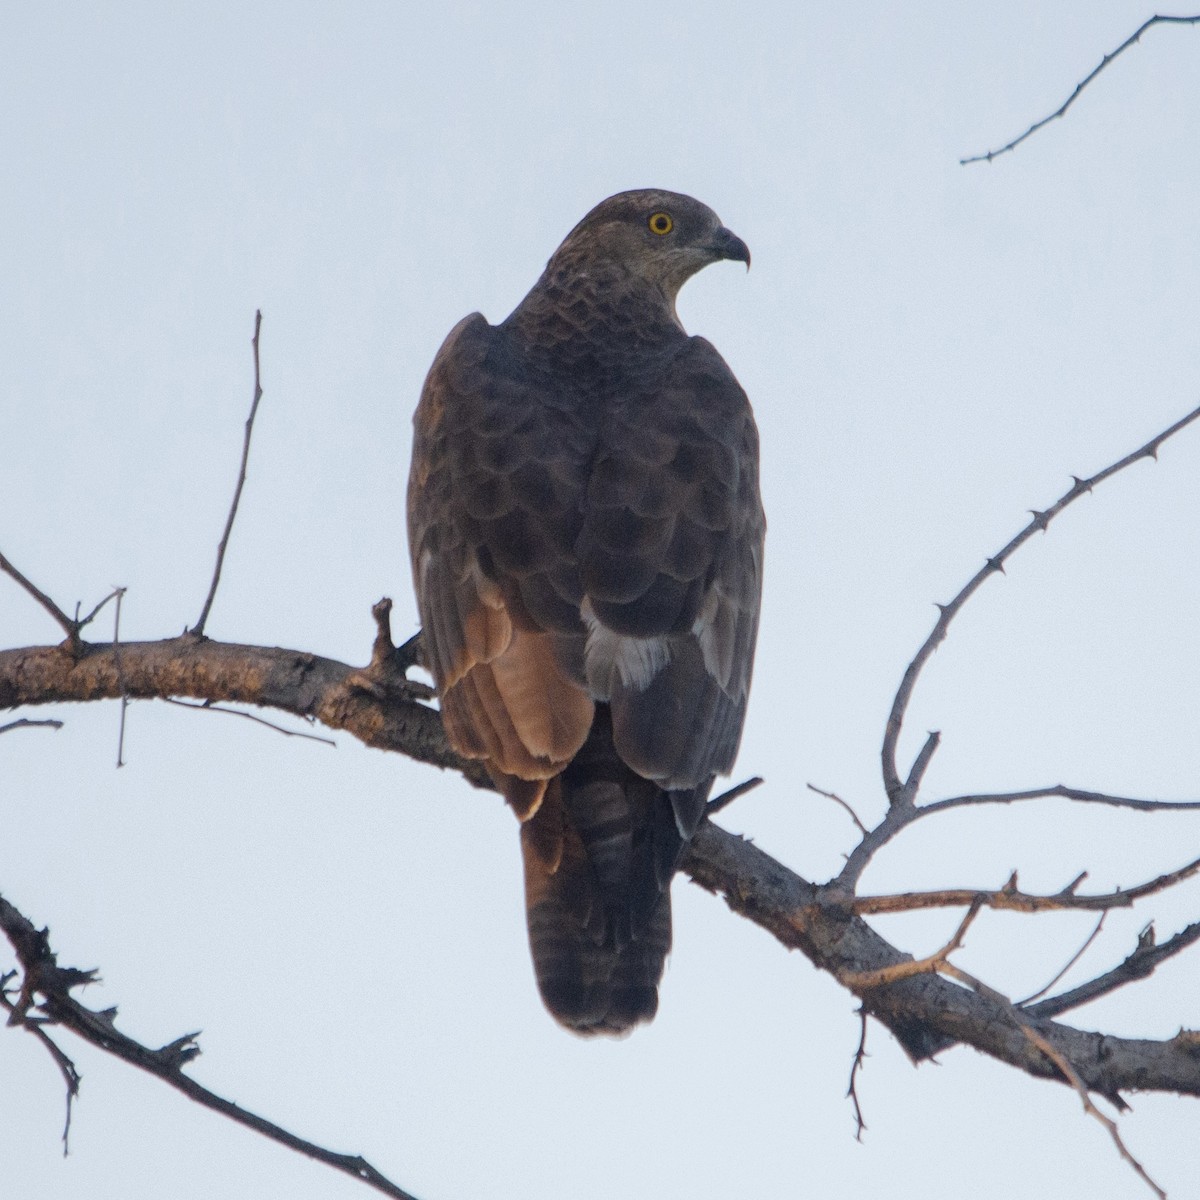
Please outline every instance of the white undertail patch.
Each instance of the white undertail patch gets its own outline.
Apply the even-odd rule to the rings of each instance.
[[[618,684],[643,692],[671,659],[670,640],[665,636],[642,638],[619,634],[604,626],[594,612],[589,599],[585,597],[580,610],[587,628],[585,651],[585,670],[589,688],[594,699],[607,701]]]

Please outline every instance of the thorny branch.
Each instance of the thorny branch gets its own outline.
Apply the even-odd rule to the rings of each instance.
[[[855,1120],[855,1140],[861,1143],[863,1134],[867,1128],[861,1104],[857,1092],[857,1082],[859,1073],[864,1067],[867,1054],[866,1047],[868,1020],[865,1010],[860,1010],[860,1033],[858,1045],[853,1059],[846,1097],[851,1101]]]
[[[916,684],[925,665],[946,636],[953,621],[969,599],[990,576],[1003,572],[1008,559],[1037,532],[1045,532],[1051,523],[1062,511],[1103,482],[1141,459],[1155,459],[1162,444],[1200,417],[1200,407],[1197,407],[1139,448],[1088,478],[1073,477],[1073,486],[1046,510],[1032,510],[1032,519],[1000,550],[986,561],[948,604],[938,605],[939,615],[933,629],[908,666],[895,696],[887,721],[881,754],[884,787],[893,806],[914,802],[922,775],[937,744],[935,734],[930,735],[917,759],[906,783],[901,782],[896,764],[897,748],[907,710]]]
[[[1134,45],[1139,43],[1142,35],[1152,27],[1159,24],[1194,25],[1200,21],[1200,14],[1189,16],[1156,15],[1149,18],[1131,35],[1112,52],[1104,55],[1100,63],[1081,81],[1058,109],[1033,124],[1021,134],[998,149],[960,159],[960,166],[980,162],[990,162],[1001,155],[1011,151],[1050,122],[1063,117],[1086,87],[1119,56]]]
[[[0,989],[0,1001],[9,1012],[8,1025],[26,1028],[48,1047],[68,1082],[68,1130],[70,1121],[70,1101],[78,1093],[79,1075],[72,1062],[48,1036],[45,1026],[53,1024],[72,1031],[84,1040],[162,1080],[196,1102],[280,1144],[341,1171],[396,1200],[415,1200],[411,1195],[385,1177],[361,1156],[334,1152],[302,1138],[204,1087],[182,1071],[200,1052],[196,1033],[186,1034],[157,1049],[143,1045],[116,1029],[116,1008],[97,1012],[77,1002],[70,992],[80,985],[95,981],[96,972],[59,967],[45,928],[40,931],[10,903],[0,896],[0,926],[12,946],[24,976],[15,1001]]]

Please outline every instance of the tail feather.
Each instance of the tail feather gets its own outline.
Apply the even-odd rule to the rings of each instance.
[[[654,1016],[658,1001],[657,990],[671,943],[670,881],[683,848],[701,815],[708,787],[670,793],[633,772],[615,753],[607,706],[600,705],[588,740],[567,769],[549,782],[540,806],[521,828],[529,935],[538,986],[546,1006],[559,1022],[581,1034],[621,1035]]]

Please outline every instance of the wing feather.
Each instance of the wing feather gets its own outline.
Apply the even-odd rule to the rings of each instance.
[[[728,367],[707,341],[692,337],[664,375],[643,393],[630,395],[604,427],[589,485],[587,509],[577,545],[589,632],[586,648],[588,680],[611,705],[616,750],[635,771],[669,789],[690,789],[733,767],[746,707],[760,606],[765,523],[758,491],[758,438],[748,401]]]
[[[495,772],[524,781],[545,780],[560,772],[584,743],[593,718],[593,704],[582,678],[582,650],[585,633],[577,608],[560,595],[585,486],[586,441],[562,436],[564,417],[552,396],[541,395],[508,358],[503,338],[477,313],[453,329],[431,367],[416,414],[413,465],[409,483],[409,542],[428,660],[438,685],[448,737],[460,754],[485,759]],[[514,803],[524,808],[531,792],[514,786]]]

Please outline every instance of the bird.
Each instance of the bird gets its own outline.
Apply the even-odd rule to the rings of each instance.
[[[749,247],[696,198],[669,191],[640,188],[605,198],[571,230],[523,301],[497,326],[475,312],[455,325],[433,360],[416,409],[408,498],[409,547],[423,638],[423,660],[434,678],[447,739],[461,756],[481,761],[519,821],[528,932],[537,986],[549,1014],[574,1034],[621,1036],[654,1017],[671,935],[670,882],[703,817],[714,777],[732,771],[748,699],[761,601],[765,520],[760,496],[758,432],[747,396],[712,343],[686,332],[675,309],[679,289],[697,271],[723,259],[750,265]]]

